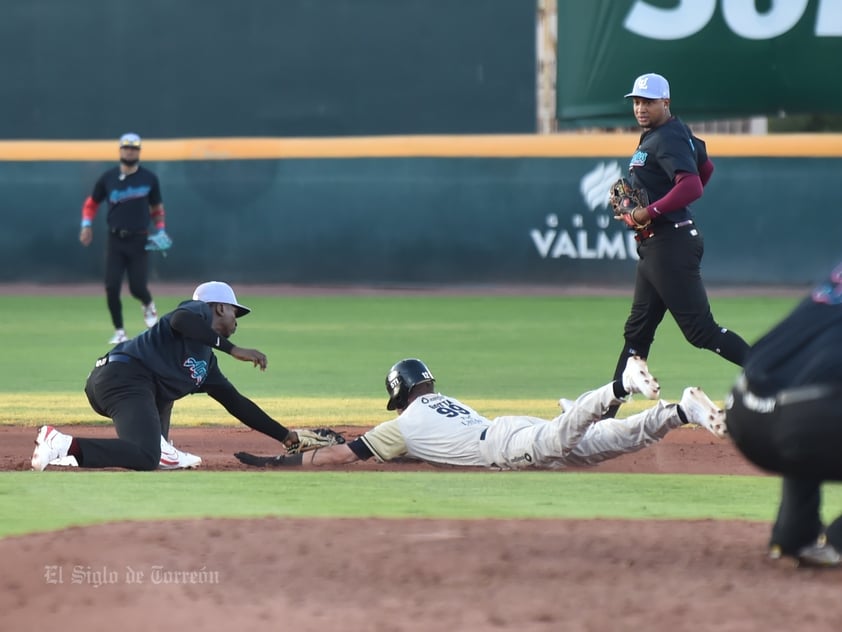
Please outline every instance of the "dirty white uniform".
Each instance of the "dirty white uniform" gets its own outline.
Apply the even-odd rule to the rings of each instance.
[[[418,397],[397,419],[380,424],[360,437],[378,460],[387,461],[404,455],[432,463],[462,466],[498,467],[503,469],[540,468],[593,465],[626,453],[634,452],[659,441],[671,430],[682,425],[676,405],[660,401],[648,410],[624,419],[600,419],[609,406],[622,404],[614,395],[612,383],[581,395],[571,408],[552,420],[526,416],[504,416],[489,420],[458,400],[439,394]]]

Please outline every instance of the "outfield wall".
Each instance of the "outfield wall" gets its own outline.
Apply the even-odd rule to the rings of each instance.
[[[638,135],[399,137],[327,139],[237,139],[145,141],[143,159],[160,176],[170,232],[175,244],[168,257],[153,256],[153,278],[168,281],[222,278],[232,281],[343,285],[628,283],[633,279],[635,255],[632,236],[613,220],[605,202],[608,185],[623,172]],[[842,136],[796,135],[776,137],[707,136],[716,171],[703,199],[694,208],[707,243],[703,271],[709,284],[802,284],[823,273],[838,258],[842,217],[827,205],[842,164]],[[0,233],[0,281],[69,282],[98,281],[102,275],[104,208],[95,221],[95,243],[87,250],[78,243],[80,207],[100,172],[112,164],[116,151],[114,142],[0,142],[0,183],[4,192],[5,230]]]
[[[15,0],[4,2],[0,30],[0,48],[5,59],[0,139],[34,139],[115,138],[128,131],[155,138],[258,136],[338,136],[440,133],[530,133],[536,129],[535,3],[518,0],[258,0],[236,3],[223,0]]]

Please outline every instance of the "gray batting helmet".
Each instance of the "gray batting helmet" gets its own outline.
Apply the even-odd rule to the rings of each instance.
[[[410,391],[417,385],[423,383],[434,383],[435,379],[429,369],[421,360],[411,358],[398,361],[389,371],[385,380],[386,390],[390,397],[387,406],[387,410],[405,409],[407,405],[407,401]]]

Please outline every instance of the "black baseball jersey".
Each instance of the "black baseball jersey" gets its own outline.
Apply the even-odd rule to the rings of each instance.
[[[159,181],[155,174],[141,166],[133,174],[123,175],[119,166],[108,170],[95,183],[91,197],[97,204],[108,201],[107,222],[109,229],[139,232],[147,230],[150,222],[150,207],[162,203]]]
[[[705,143],[693,135],[690,129],[676,117],[672,117],[665,123],[655,128],[644,131],[641,135],[639,144],[629,164],[629,178],[634,187],[645,189],[650,203],[660,199],[673,188],[675,176],[679,171],[698,175],[699,169],[708,159]],[[688,206],[653,219],[653,224],[668,224],[693,219]]]
[[[751,347],[744,369],[746,378],[753,393],[762,397],[771,396],[784,388],[814,384],[842,383],[842,276],[842,263],[840,263],[825,281],[821,283],[782,321]]]
[[[162,317],[157,324],[136,337],[114,347],[112,352],[125,354],[137,359],[156,379],[159,395],[165,400],[176,400],[191,393],[204,392],[209,388],[222,386],[234,388],[221,372],[211,347],[201,341],[184,337],[173,329],[170,323],[174,312],[170,312]],[[210,325],[212,321],[212,313],[209,304],[193,300],[181,302],[176,310],[187,310],[200,316]]]

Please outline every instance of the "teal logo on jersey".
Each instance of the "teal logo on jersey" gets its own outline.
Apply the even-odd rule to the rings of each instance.
[[[648,156],[648,152],[636,151],[632,157],[629,164],[630,168],[636,167],[640,167],[644,165]]]
[[[196,385],[200,386],[207,377],[208,363],[202,360],[197,360],[193,358],[188,358],[182,365],[190,369],[190,378],[195,381]]]
[[[113,205],[123,202],[129,199],[135,199],[147,197],[151,189],[151,186],[140,186],[138,187],[128,187],[122,190],[115,190],[110,193],[109,202]]]

